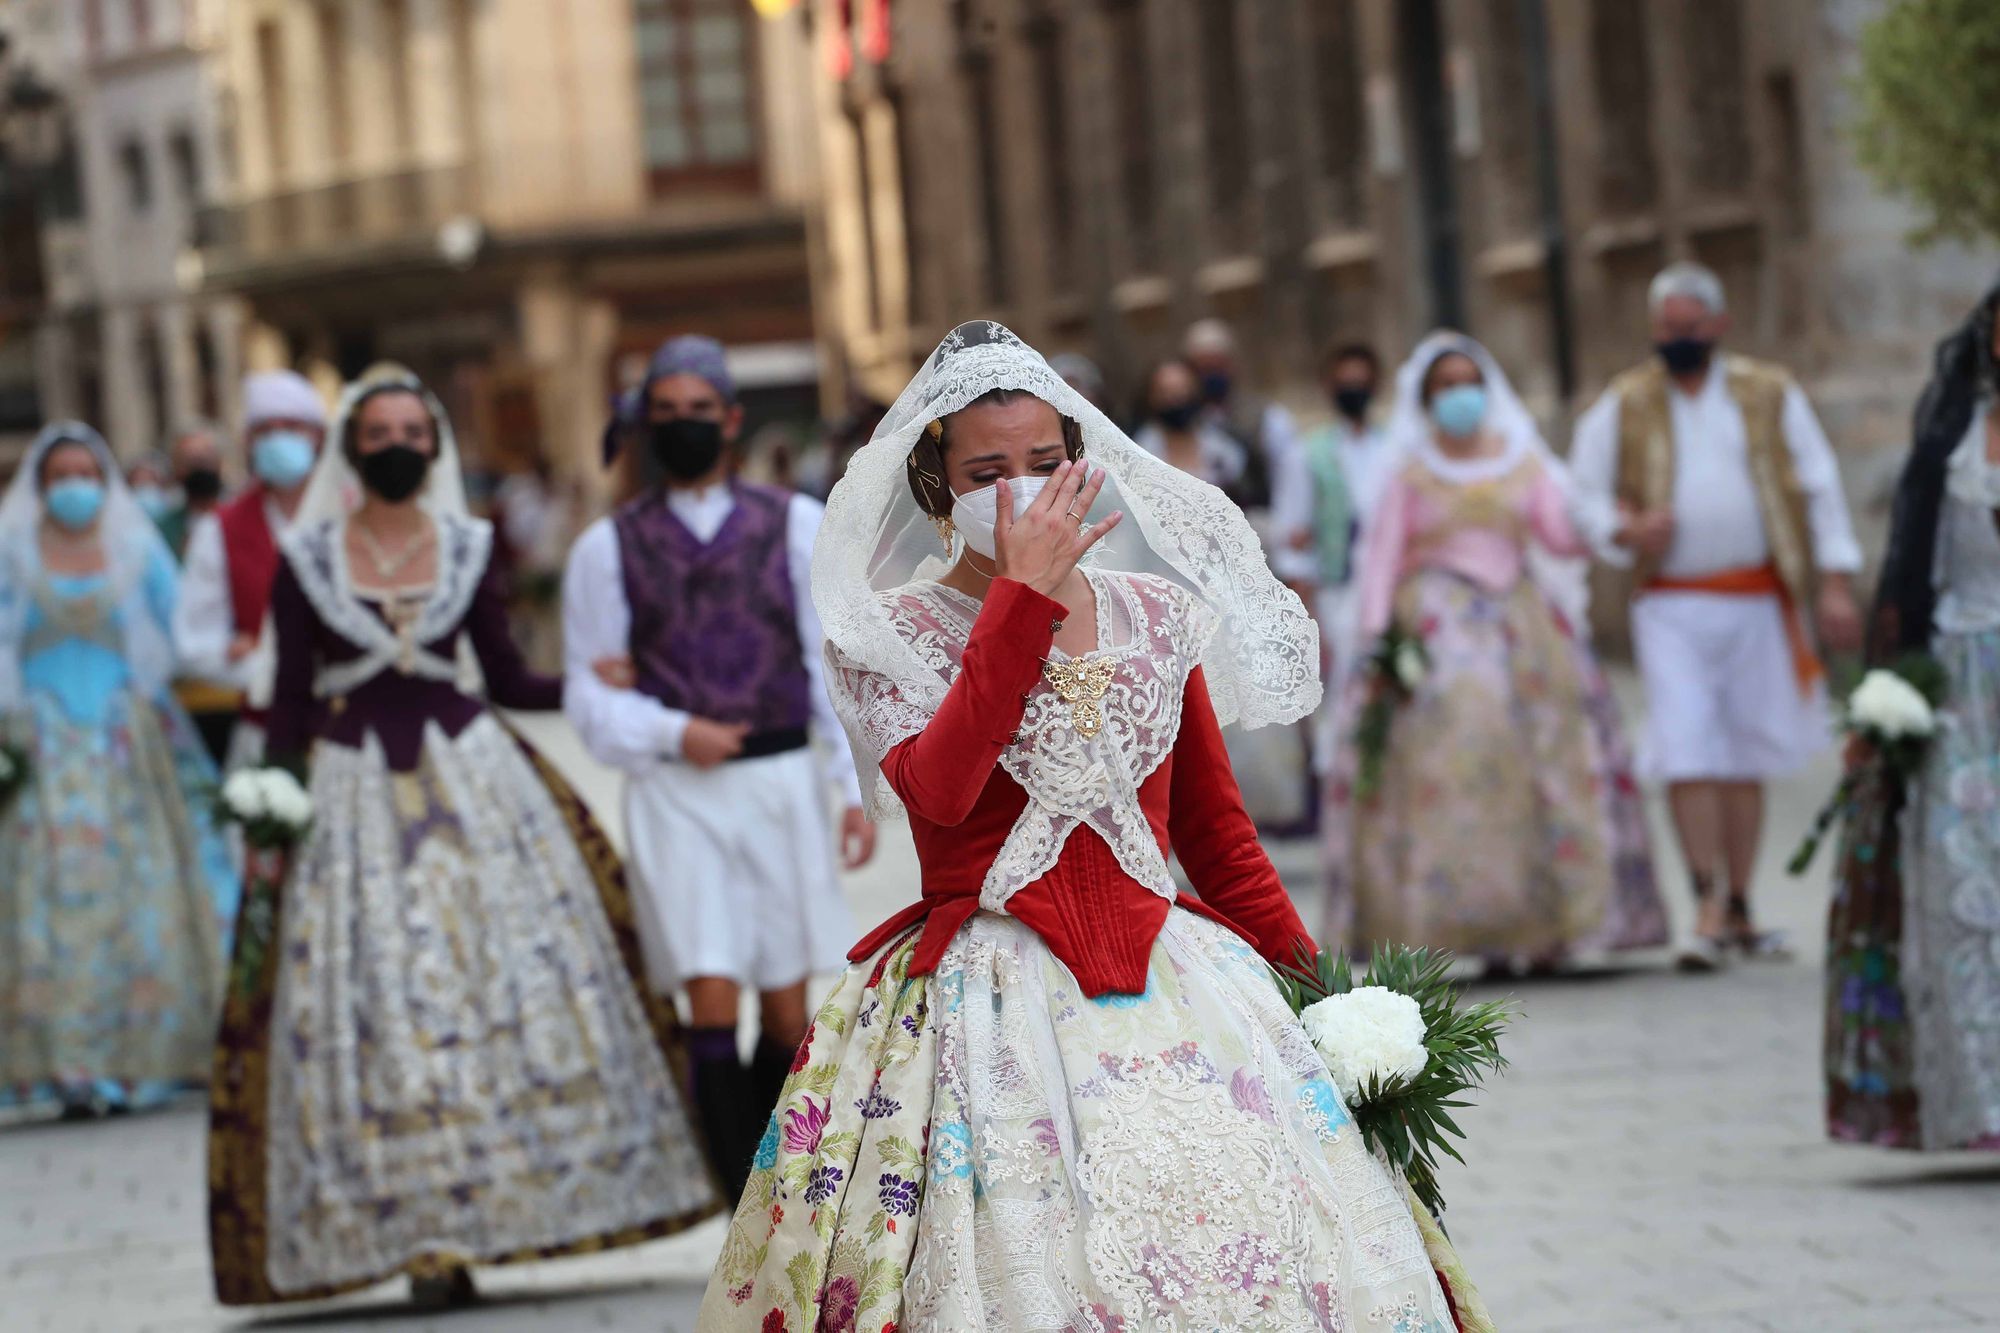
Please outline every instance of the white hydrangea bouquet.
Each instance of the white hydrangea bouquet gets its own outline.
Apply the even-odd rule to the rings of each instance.
[[[1504,1000],[1465,1004],[1461,989],[1446,977],[1453,955],[1428,949],[1382,946],[1357,982],[1347,955],[1326,950],[1312,956],[1302,948],[1294,963],[1274,968],[1279,985],[1323,1059],[1365,1142],[1398,1170],[1433,1217],[1441,1217],[1444,1205],[1436,1178],[1439,1152],[1464,1161],[1451,1139],[1465,1137],[1450,1113],[1471,1104],[1462,1097],[1506,1065],[1499,1051],[1499,1037],[1513,1013]]]
[[[295,775],[283,768],[272,766],[240,769],[224,780],[217,795],[217,813],[222,822],[240,827],[246,845],[260,851],[282,851],[296,844],[310,828],[314,812],[311,797]]]
[[[290,851],[309,832],[315,812],[307,789],[290,770],[276,766],[242,768],[226,777],[214,796],[217,821],[239,828],[245,845],[245,892],[235,930],[236,941],[231,966],[230,995],[251,995],[262,970],[275,927],[279,894],[286,874]]]
[[[1832,824],[1846,813],[1868,764],[1882,765],[1893,782],[1907,781],[1917,773],[1939,725],[1938,712],[1946,694],[1946,677],[1940,662],[1918,653],[1904,658],[1891,666],[1870,669],[1844,701],[1839,722],[1840,731],[1849,738],[1850,754],[1860,762],[1850,762],[1840,783],[1820,810],[1787,867],[1793,876],[1804,873]]]
[[[6,809],[16,794],[26,786],[30,772],[30,760],[27,748],[0,738],[0,810]]]
[[[1355,794],[1361,800],[1371,799],[1379,792],[1394,716],[1400,706],[1413,698],[1430,673],[1430,659],[1423,635],[1391,622],[1361,667],[1367,679],[1367,697],[1356,724],[1354,739],[1358,754]]]

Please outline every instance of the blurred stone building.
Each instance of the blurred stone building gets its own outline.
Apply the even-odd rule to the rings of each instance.
[[[227,198],[204,216],[200,239],[206,289],[236,296],[248,308],[247,357],[251,364],[296,363],[330,384],[383,357],[406,362],[438,387],[476,461],[507,468],[544,456],[574,477],[591,479],[610,394],[664,335],[699,328],[732,343],[757,416],[812,415],[818,396],[807,256],[807,203],[815,189],[811,110],[805,35],[795,27],[761,25],[746,0],[229,0],[217,45],[235,171]]]
[[[1805,375],[1837,439],[1852,449],[1899,443],[1931,341],[1957,321],[1994,271],[1993,255],[1906,249],[1907,216],[1871,191],[1842,140],[1854,38],[1876,0],[898,0],[886,7],[815,0],[827,208],[821,306],[831,361],[875,396],[892,394],[945,328],[975,314],[1001,316],[1038,345],[1097,356],[1125,403],[1147,361],[1172,349],[1190,320],[1215,313],[1232,321],[1265,388],[1324,414],[1313,380],[1318,353],[1334,339],[1371,339],[1391,361],[1434,324],[1462,325],[1491,345],[1556,434],[1613,372],[1645,355],[1644,287],[1668,259],[1696,257],[1728,281],[1742,348],[1781,357]],[[1867,509],[1885,463],[1857,458],[1849,480]]]
[[[38,336],[38,376],[44,416],[78,416],[96,423],[124,458],[162,448],[174,431],[197,420],[226,417],[240,369],[239,310],[226,294],[203,293],[191,250],[196,215],[224,181],[219,102],[211,68],[214,32],[227,0],[72,0],[45,7],[53,17],[64,114],[58,170],[75,176],[51,192],[42,237],[49,303]]]

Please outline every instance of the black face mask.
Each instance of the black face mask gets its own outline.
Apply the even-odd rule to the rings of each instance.
[[[181,479],[181,488],[187,500],[197,503],[207,503],[218,499],[222,488],[222,479],[219,470],[204,467],[190,470]]]
[[[1351,421],[1362,421],[1372,401],[1374,390],[1370,387],[1340,387],[1333,390],[1332,399],[1338,413]]]
[[[1714,341],[1693,337],[1681,337],[1655,343],[1655,350],[1671,374],[1686,375],[1700,372],[1708,366],[1715,347]]]
[[[1155,417],[1165,429],[1172,431],[1184,431],[1192,425],[1201,411],[1201,404],[1194,402],[1184,402],[1161,407],[1155,410]]]
[[[692,481],[710,473],[720,458],[723,446],[721,423],[697,418],[679,418],[674,420],[649,423],[651,456],[667,477],[677,481]]]
[[[365,486],[381,498],[392,503],[399,503],[414,495],[424,482],[432,461],[430,455],[410,445],[396,444],[359,457],[356,465]]]

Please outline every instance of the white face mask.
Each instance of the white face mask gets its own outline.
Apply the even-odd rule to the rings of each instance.
[[[997,493],[1000,482],[955,497],[951,518],[956,531],[966,542],[969,548],[990,561],[996,558],[995,524],[997,515]],[[1017,518],[1034,502],[1050,479],[1044,474],[1012,478],[1004,483],[1010,488],[1013,500],[1012,514]]]

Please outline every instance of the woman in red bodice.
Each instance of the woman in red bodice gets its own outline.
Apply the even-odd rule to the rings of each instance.
[[[1143,453],[1003,327],[980,322],[955,329],[900,399],[831,497],[814,562],[814,599],[829,634],[830,683],[878,817],[907,812],[922,867],[921,899],[864,940],[800,1050],[710,1286],[701,1329],[1349,1329],[1451,1330],[1455,1317],[1401,1185],[1371,1156],[1267,968],[1311,944],[1242,807],[1221,741],[1220,721],[1288,722],[1318,701],[1316,636],[1300,605],[1272,579],[1246,521],[1216,490]]]

